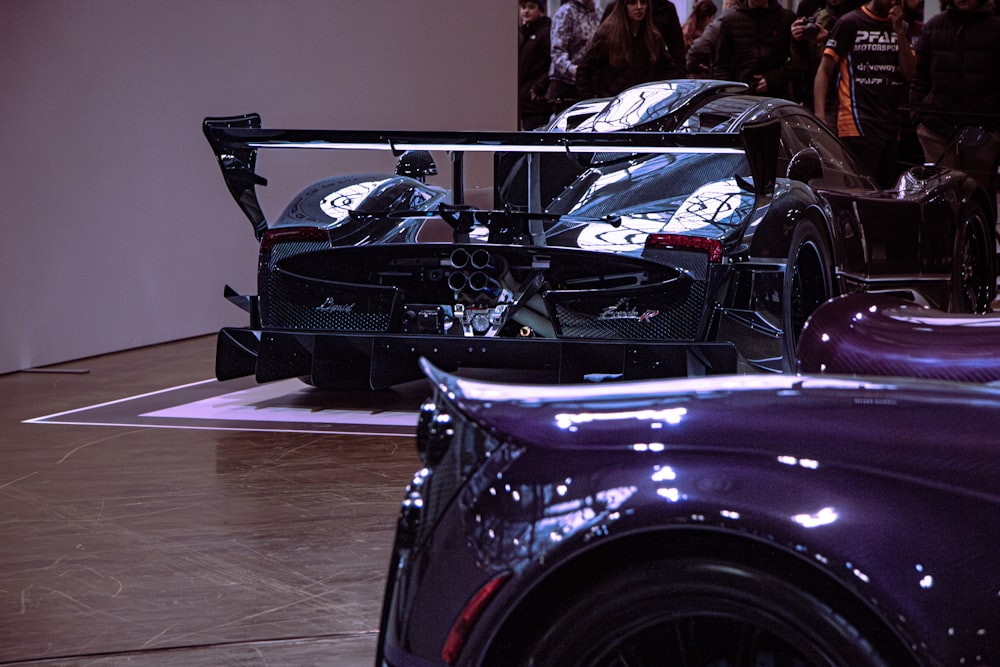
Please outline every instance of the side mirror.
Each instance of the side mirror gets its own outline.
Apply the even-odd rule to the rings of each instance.
[[[811,180],[823,177],[823,166],[818,151],[811,146],[800,151],[793,156],[790,161],[787,170],[787,178],[809,184]]]
[[[425,182],[426,176],[438,174],[436,164],[433,157],[429,151],[421,150],[405,151],[398,159],[395,170],[396,175],[406,176],[411,177],[421,182]]]

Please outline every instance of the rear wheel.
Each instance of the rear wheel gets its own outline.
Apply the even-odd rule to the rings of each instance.
[[[948,309],[953,312],[986,313],[989,308],[994,295],[996,278],[991,267],[990,254],[994,252],[988,241],[986,215],[981,207],[972,201],[966,205],[963,217],[956,234],[951,295]]]
[[[785,340],[786,371],[792,368],[799,336],[808,318],[817,307],[834,296],[831,262],[831,256],[825,237],[815,223],[805,220],[799,222],[793,235],[786,267],[783,290],[783,324]]]
[[[741,667],[747,665],[771,665],[775,667],[885,667],[885,663],[859,629],[808,593],[770,574],[732,562],[700,559],[667,559],[625,566],[560,603],[559,608],[537,623],[542,629],[520,645],[516,658],[503,657],[504,664],[521,666],[636,667],[679,665],[686,667]]]

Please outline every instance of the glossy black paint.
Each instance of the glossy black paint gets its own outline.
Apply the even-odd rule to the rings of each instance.
[[[429,369],[437,391],[424,407],[417,444],[426,466],[406,489],[385,605],[380,660],[393,667],[443,665],[442,648],[460,612],[490,580],[505,578],[472,625],[453,665],[517,664],[517,651],[537,629],[531,624],[563,608],[566,590],[585,590],[625,565],[672,555],[751,566],[814,595],[858,629],[888,665],[1000,665],[1000,646],[994,637],[1000,591],[1000,505],[997,431],[1000,426],[1000,389],[924,381],[754,375],[591,386],[515,386],[466,381]]]
[[[743,84],[712,81],[674,81],[636,87],[602,105],[593,101],[572,107],[546,131],[523,133],[401,132],[261,129],[259,116],[205,120],[205,130],[231,190],[261,239],[257,295],[242,298],[251,311],[250,327],[220,333],[219,378],[246,375],[252,359],[258,381],[300,376],[319,387],[375,387],[419,377],[416,360],[423,355],[445,369],[550,367],[559,381],[576,381],[583,375],[656,377],[679,365],[642,364],[660,354],[685,357],[690,374],[720,374],[743,368],[790,372],[799,330],[816,305],[833,296],[863,291],[895,292],[947,310],[981,310],[994,296],[995,255],[980,250],[994,247],[993,205],[973,180],[961,172],[924,166],[905,173],[892,190],[881,190],[832,134],[804,109],[787,101],[745,95]],[[469,151],[497,152],[493,211],[479,211],[463,204],[461,160],[454,160],[453,193],[405,174],[362,174],[330,178],[306,188],[271,226],[263,224],[256,201],[254,159],[261,147],[426,149],[434,145],[460,156]],[[590,357],[614,360],[588,372],[585,355],[546,363],[554,346],[569,350],[579,340],[603,348]],[[735,345],[739,364],[704,359],[704,343]],[[512,342],[524,344],[518,364],[506,361]],[[356,260],[366,249],[377,261]]]

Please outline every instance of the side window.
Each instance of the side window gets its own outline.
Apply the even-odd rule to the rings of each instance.
[[[782,129],[779,148],[778,159],[778,176],[785,176],[791,159],[794,155],[805,147],[795,132],[791,130],[787,124],[782,124]]]
[[[816,120],[804,114],[792,114],[785,117],[785,130],[783,140],[789,153],[788,159],[799,151],[807,147],[814,147],[819,154],[823,169],[823,177],[820,182],[814,183],[816,187],[829,189],[864,190],[876,189],[873,180],[866,175],[867,171],[831,133]]]

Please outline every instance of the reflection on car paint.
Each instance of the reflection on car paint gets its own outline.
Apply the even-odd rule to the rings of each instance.
[[[576,104],[542,133],[264,130],[258,115],[206,119],[203,126],[229,188],[261,242],[257,294],[228,299],[250,312],[249,326],[222,330],[215,372],[221,380],[255,374],[260,382],[297,376],[319,387],[363,386],[376,390],[419,378],[418,359],[424,355],[449,368],[542,370],[562,381],[726,373],[741,370],[791,372],[798,336],[810,312],[836,294],[870,290],[910,293],[915,300],[957,310],[983,310],[993,294],[995,202],[959,171],[929,165],[909,170],[894,189],[881,190],[833,134],[803,107],[780,99],[748,95],[745,84],[707,79],[644,83],[613,99]],[[257,201],[256,188],[267,182],[255,172],[257,151],[272,148],[354,148],[402,154],[394,174],[337,176],[309,185],[270,226]],[[467,206],[463,156],[469,151],[495,153],[492,210]],[[474,274],[442,262],[450,247],[472,252],[479,245],[519,267],[517,271]],[[452,156],[452,189],[424,182],[437,168],[427,150],[430,145],[446,148]],[[956,238],[966,247],[955,253]]]

